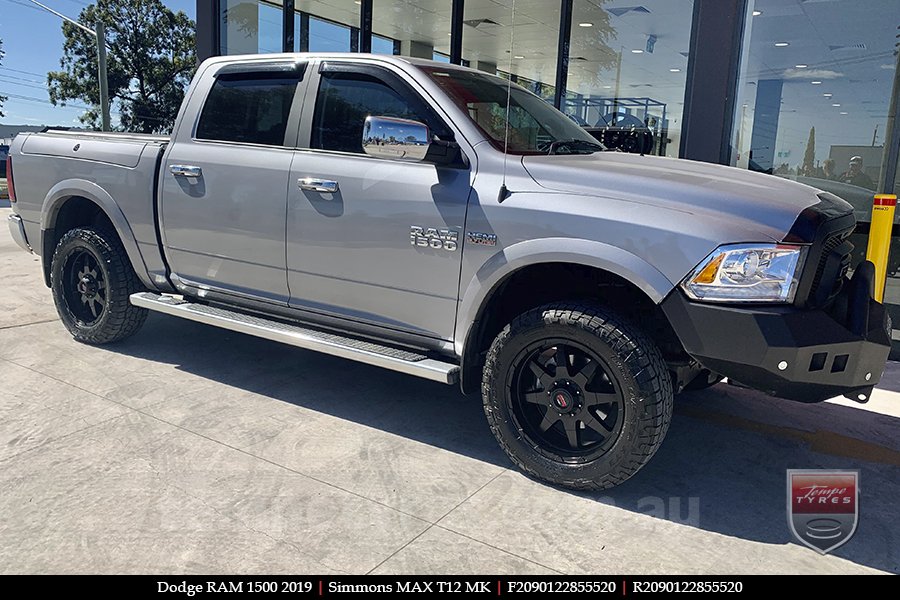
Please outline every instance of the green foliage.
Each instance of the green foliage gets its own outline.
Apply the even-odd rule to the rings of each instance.
[[[196,67],[195,38],[195,24],[184,12],[173,13],[159,0],[99,0],[81,11],[77,21],[93,31],[97,18],[101,20],[106,30],[108,83],[111,111],[117,113],[123,130],[150,133],[167,132],[171,130],[185,92]],[[49,96],[53,105],[64,105],[68,101],[76,100],[95,107],[86,111],[79,119],[85,124],[99,130],[100,120],[96,41],[94,36],[65,21],[62,27],[65,40],[60,64],[63,70],[48,73]]]
[[[811,127],[802,165],[801,174],[807,176],[813,176],[815,173],[815,127]]]

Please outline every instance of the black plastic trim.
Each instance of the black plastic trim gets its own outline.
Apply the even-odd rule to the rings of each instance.
[[[801,244],[808,245],[805,261],[801,269],[797,291],[795,295],[794,304],[802,308],[811,308],[827,306],[837,291],[832,285],[843,275],[841,271],[844,267],[844,258],[849,256],[853,246],[846,239],[852,233],[856,223],[852,206],[836,196],[823,192],[818,195],[819,202],[803,210],[797,218],[783,241],[790,244]]]
[[[295,79],[299,82],[303,80],[307,65],[307,61],[281,61],[268,63],[240,62],[224,66],[216,72],[215,78],[224,80],[247,79]]]
[[[560,18],[558,36],[557,61],[555,86],[553,106],[560,110],[565,97],[565,91],[567,87],[570,53],[571,36],[573,9],[573,0],[561,0],[560,7]]]

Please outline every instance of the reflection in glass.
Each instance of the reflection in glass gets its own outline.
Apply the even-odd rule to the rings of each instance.
[[[374,34],[384,38],[397,41],[390,51],[379,52],[386,54],[391,53],[420,58],[433,59],[436,52],[449,56],[450,47],[450,2],[436,1],[423,2],[419,0],[373,0],[373,21],[372,26]],[[375,35],[373,35],[373,51],[375,51]]]
[[[311,16],[309,20],[309,52],[349,52],[351,49],[351,28]]]
[[[362,146],[365,153],[373,157],[417,161],[424,160],[428,152],[430,141],[429,129],[425,124],[415,121],[382,116],[368,116],[365,121],[363,132]]]
[[[560,15],[560,3],[535,0],[517,0],[515,6],[515,31],[513,36],[512,2],[467,2],[464,7],[463,44],[463,58],[469,61],[469,66],[491,74],[497,74],[512,81],[536,94],[551,104],[554,100]]]
[[[282,51],[282,4],[280,0],[273,2],[260,2],[256,0],[222,0],[221,5],[221,22],[220,53],[227,54],[273,53]]]
[[[575,0],[567,90],[563,107],[564,112],[609,147],[626,152],[678,157],[687,61],[693,12],[691,0],[649,0],[630,7],[605,7],[606,2],[594,0]]]
[[[870,220],[872,197],[878,186],[884,150],[885,123],[897,66],[893,51],[896,22],[884,16],[897,13],[897,0],[860,0],[810,4],[783,14],[765,10],[754,16],[752,12],[764,2],[749,2],[733,139],[732,161],[736,166],[796,180],[836,194],[854,205],[859,220]],[[788,45],[776,46],[772,41],[783,32],[791,32]]]

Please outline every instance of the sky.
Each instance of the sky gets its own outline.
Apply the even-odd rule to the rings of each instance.
[[[5,55],[0,66],[0,95],[8,97],[3,106],[4,117],[0,119],[0,124],[78,126],[78,117],[85,110],[74,106],[61,107],[50,104],[46,84],[47,72],[60,69],[59,61],[62,55],[63,37],[60,18],[37,7],[26,0],[0,0],[0,37]],[[76,18],[82,9],[92,3],[85,0],[39,0],[44,4],[71,18]],[[196,19],[196,0],[162,0],[172,10],[186,12],[192,19]]]

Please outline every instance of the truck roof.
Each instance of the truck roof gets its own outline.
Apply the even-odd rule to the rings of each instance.
[[[210,64],[252,62],[260,60],[282,59],[293,58],[298,60],[313,59],[356,59],[373,60],[390,63],[400,66],[410,65],[418,67],[436,67],[446,69],[457,69],[470,71],[474,69],[458,65],[421,58],[404,56],[367,53],[330,52],[297,52],[295,53],[276,53],[233,55],[220,56],[209,58],[205,62]]]

